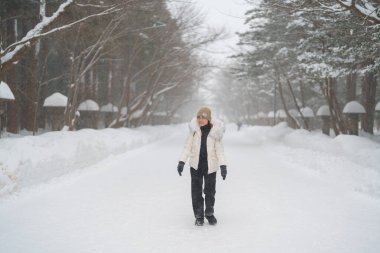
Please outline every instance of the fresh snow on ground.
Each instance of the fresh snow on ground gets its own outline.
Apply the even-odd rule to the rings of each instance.
[[[190,174],[187,166],[181,178],[177,175],[176,166],[188,131],[186,125],[162,127],[145,127],[132,130],[128,129],[84,130],[76,132],[53,132],[34,137],[16,137],[0,139],[0,178],[2,195],[0,199],[0,252],[8,253],[23,252],[33,253],[104,252],[110,253],[145,252],[214,252],[302,253],[307,252],[378,253],[380,245],[380,144],[364,137],[348,136],[328,137],[318,133],[290,129],[283,125],[272,127],[247,127],[237,132],[234,125],[228,125],[224,140],[226,155],[229,161],[226,181],[217,176],[215,213],[219,223],[214,227],[206,224],[202,227],[194,227],[190,193]]]

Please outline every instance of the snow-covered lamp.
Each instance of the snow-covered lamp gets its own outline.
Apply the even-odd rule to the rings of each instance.
[[[305,107],[301,109],[301,112],[304,118],[314,118],[314,114],[313,110],[309,107]]]
[[[51,127],[51,130],[56,131],[58,131],[62,129],[64,121],[64,112],[67,105],[68,98],[64,95],[58,92],[56,92],[44,99],[43,107],[45,108],[47,117],[46,116],[46,121],[47,125]]]
[[[115,114],[116,113],[118,112],[118,107],[114,106],[113,104],[109,102],[109,103],[100,107],[100,111],[103,118],[103,122],[105,127],[108,127],[112,122],[114,120]]]
[[[277,110],[275,113],[274,111],[274,114],[275,115],[273,125],[276,125],[277,123],[286,121],[287,116],[284,110],[280,109],[281,110]]]
[[[0,84],[0,115],[2,115],[6,110],[6,103],[10,101],[15,100],[14,94],[12,92],[8,85],[3,81],[1,81]]]
[[[300,115],[298,111],[299,110],[294,109],[290,109],[289,112],[290,115],[294,118],[300,117]]]
[[[12,92],[8,85],[3,81],[1,81],[0,84],[0,100],[15,100],[14,94]]]
[[[253,122],[258,125],[263,126],[267,125],[268,115],[268,114],[261,111],[260,112],[254,115]]]
[[[56,92],[51,95],[52,96],[47,97],[44,101],[43,107],[66,107],[67,105],[68,98],[64,95],[58,92]]]
[[[355,101],[351,101],[344,106],[343,113],[350,114],[362,114],[366,113],[365,109],[359,102]]]
[[[330,112],[329,107],[328,105],[324,105],[320,107],[317,112],[317,116],[324,117],[330,117]]]
[[[263,119],[267,118],[267,114],[263,112],[259,112],[257,115],[258,118],[265,118]]]
[[[358,127],[359,115],[362,114],[366,113],[365,109],[359,102],[355,101],[351,101],[344,106],[343,113],[347,115],[348,121],[348,126],[349,134],[354,135],[358,135]]]
[[[90,99],[89,99],[87,100],[86,100],[79,104],[78,110],[81,111],[99,111],[99,109],[100,109],[98,104],[94,101]]]
[[[108,104],[101,106],[100,110],[101,112],[110,113],[118,112],[118,108],[111,103],[108,103]]]
[[[302,114],[304,123],[304,128],[308,129],[309,130],[313,129],[312,122],[312,120],[315,116],[313,110],[309,107],[303,107],[305,108],[301,108],[301,110],[300,110]]]
[[[290,114],[291,118],[287,118],[287,122],[288,126],[294,129],[297,129],[299,125],[299,123],[297,119],[300,115],[298,110],[296,109],[289,109],[288,112]]]
[[[276,112],[276,117],[282,119],[288,118],[287,117],[287,116],[284,110],[281,109]]]
[[[320,107],[317,112],[317,116],[321,117],[323,122],[322,125],[322,132],[327,135],[329,135],[330,131],[330,125],[331,117],[330,110],[328,105],[324,105]]]
[[[98,127],[98,114],[100,109],[99,106],[94,100],[88,99],[79,104],[78,110],[80,111],[81,115],[79,122],[79,128],[92,128],[97,129]]]

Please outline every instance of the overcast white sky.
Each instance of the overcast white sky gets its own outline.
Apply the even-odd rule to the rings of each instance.
[[[247,4],[246,0],[182,0],[177,3],[186,2],[191,2],[197,5],[201,12],[206,16],[205,25],[211,27],[219,28],[224,26],[231,36],[223,41],[220,41],[209,46],[206,51],[202,52],[209,60],[213,60],[217,67],[222,67],[227,64],[230,60],[228,57],[238,52],[236,44],[238,43],[239,39],[235,32],[242,32],[246,31],[248,27],[244,25],[245,19],[245,12],[249,10],[253,7],[252,4]],[[207,101],[202,103],[209,105],[215,103],[211,100],[210,102],[208,99],[214,96],[213,95],[209,88],[217,84],[217,79],[215,74],[218,68],[213,68],[208,74],[204,81],[204,87],[208,87],[208,89],[201,89],[200,92]],[[250,0],[250,2],[258,2],[261,0]],[[178,2],[173,0],[172,3]],[[190,109],[194,111],[194,108]]]
[[[224,26],[231,35],[228,39],[215,43],[209,47],[209,50],[213,52],[212,56],[218,60],[222,60],[226,59],[230,55],[234,53],[233,48],[236,48],[236,44],[239,40],[237,35],[234,33],[238,32],[242,32],[246,30],[246,26],[244,25],[245,19],[244,13],[250,9],[250,5],[247,4],[245,0],[193,0],[206,15],[206,22],[209,26],[216,27],[220,27]]]

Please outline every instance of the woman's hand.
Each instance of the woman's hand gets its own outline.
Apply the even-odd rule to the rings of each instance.
[[[180,176],[183,176],[180,174],[182,174],[184,166],[185,163],[181,161],[179,161],[177,168],[177,170]]]
[[[226,165],[221,165],[220,167],[221,171],[221,175],[223,179],[224,180],[225,180],[227,173],[227,169]]]

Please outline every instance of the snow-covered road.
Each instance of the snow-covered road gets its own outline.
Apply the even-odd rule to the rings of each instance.
[[[289,129],[279,128],[276,136],[267,130],[259,129],[246,132],[227,131],[224,143],[229,165],[226,181],[217,176],[215,215],[218,219],[218,226],[211,226],[206,223],[202,228],[194,226],[190,194],[190,174],[187,166],[183,176],[179,177],[176,170],[177,160],[185,140],[185,133],[175,132],[160,140],[127,152],[111,155],[90,167],[50,181],[0,200],[0,253],[73,253],[102,252],[106,253],[171,252],[203,252],[314,253],[350,253],[377,253],[380,249],[380,199],[375,197],[378,184],[374,184],[375,193],[370,196],[367,184],[359,185],[355,180],[361,176],[367,178],[374,174],[373,181],[378,179],[378,172],[352,161],[346,153],[331,155],[327,147],[314,146],[307,148],[301,144],[315,138],[322,146],[331,139],[303,132],[291,133]],[[364,176],[357,171],[362,169],[369,171]],[[348,175],[341,172],[346,168],[350,168]]]

